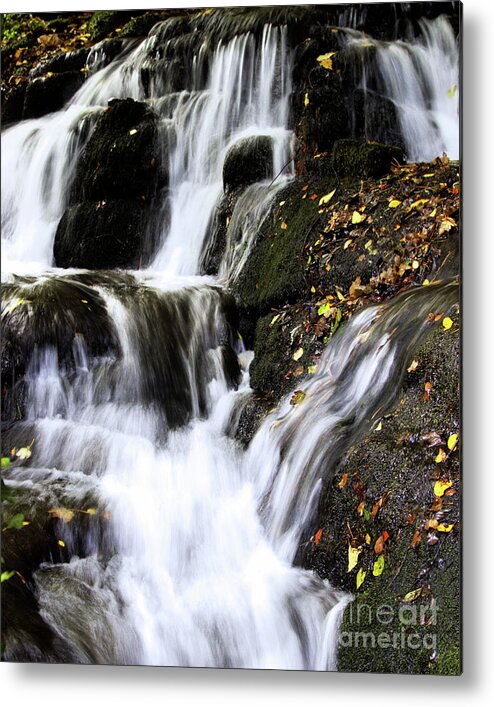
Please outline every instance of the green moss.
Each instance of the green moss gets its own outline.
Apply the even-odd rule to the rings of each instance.
[[[118,26],[120,19],[120,13],[117,11],[97,11],[93,13],[88,25],[88,29],[90,36],[93,41],[99,41],[109,35]]]
[[[164,17],[158,13],[149,12],[133,18],[128,22],[124,26],[119,34],[120,37],[144,37],[148,35],[153,26],[161,20]]]
[[[309,234],[318,227],[321,220],[316,201],[309,199],[302,199],[304,192],[300,190],[300,182],[294,182],[278,194],[277,203],[265,221],[246,265],[234,287],[235,293],[246,308],[262,314],[275,307],[294,302],[302,298],[309,290],[305,276],[307,264],[303,254],[304,245]],[[277,205],[281,202],[286,202],[281,206]]]
[[[399,148],[374,142],[368,142],[350,139],[342,139],[335,142],[332,154],[332,166],[340,177],[355,179],[380,176],[389,172],[393,159],[401,164],[404,160],[403,152]]]

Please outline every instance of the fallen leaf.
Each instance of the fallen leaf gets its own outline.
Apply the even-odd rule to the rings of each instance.
[[[452,99],[455,96],[456,92],[456,85],[452,85],[448,90],[448,97]]]
[[[454,524],[442,524],[442,523],[437,526],[437,529],[439,532],[450,533],[454,526]]]
[[[411,543],[411,547],[414,549],[418,546],[421,541],[421,537],[420,532],[416,530],[413,536]]]
[[[283,221],[282,223],[281,221],[280,227],[282,230],[286,230],[288,227],[287,223]]]
[[[347,482],[348,476],[347,472],[343,473],[342,477],[339,483],[338,482],[338,486],[340,489],[344,488]]]
[[[373,575],[376,576],[380,576],[382,573],[384,568],[385,562],[384,556],[380,555],[374,563],[373,568]]]
[[[29,447],[24,447],[19,449],[16,453],[16,455],[19,459],[24,460],[29,459],[32,455],[32,453]]]
[[[306,108],[309,104],[309,96],[307,92],[306,91],[304,98],[304,105]]]
[[[458,439],[458,435],[457,434],[453,434],[449,436],[447,443],[448,448],[451,452],[454,449],[457,443]]]
[[[445,330],[449,330],[452,326],[453,325],[453,321],[448,317],[445,317],[443,320],[442,324]]]
[[[301,390],[296,390],[293,394],[290,400],[290,404],[294,406],[299,404],[306,396],[305,392]]]
[[[359,568],[356,578],[356,587],[358,590],[364,581],[366,576],[366,571],[365,571],[361,568]]]
[[[361,551],[360,547],[355,548],[350,545],[348,547],[348,565],[347,572],[350,572],[356,565]]]
[[[409,603],[413,601],[419,597],[422,593],[422,587],[407,593],[403,598],[403,602],[408,603]]]
[[[131,135],[131,136],[136,134],[137,133],[137,129],[134,128],[129,131],[129,135]]]
[[[363,501],[361,501],[358,506],[357,509],[357,514],[360,516],[362,516],[364,511],[365,502]]]
[[[295,352],[292,357],[294,361],[298,361],[303,355],[304,351],[302,347],[299,347]]]
[[[322,197],[319,201],[319,206],[326,204],[331,200],[335,193],[336,189],[335,189],[330,192]]]
[[[353,211],[352,218],[352,224],[357,224],[362,222],[366,218],[365,215],[360,214],[358,211]]]
[[[330,53],[323,54],[317,57],[317,61],[321,64],[321,66],[329,70],[331,70],[333,67],[332,57],[337,53],[335,52],[328,52]]]
[[[447,456],[445,451],[441,448],[440,448],[438,453],[436,457],[435,458],[435,462],[437,463],[441,463],[445,460]]]
[[[430,392],[432,388],[432,383],[430,382],[426,382],[424,386],[424,393],[423,398],[424,396],[424,401],[428,401],[430,397]]]
[[[410,373],[416,370],[419,364],[419,362],[418,361],[414,359],[406,371]]]
[[[436,497],[442,497],[447,489],[451,488],[453,481],[442,478],[435,482],[434,487],[434,493]]]
[[[401,201],[394,199],[390,201],[388,205],[388,208],[397,208],[401,203]]]
[[[63,540],[58,540],[58,545],[62,547],[65,547],[65,544]]]
[[[314,540],[315,545],[318,545],[319,541],[320,542],[322,535],[322,529],[320,529],[316,532]]]

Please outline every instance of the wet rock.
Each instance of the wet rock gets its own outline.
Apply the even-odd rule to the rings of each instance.
[[[225,190],[230,191],[239,186],[244,186],[273,177],[273,156],[272,139],[268,136],[261,135],[252,137],[242,138],[229,149],[225,158],[223,169],[223,179]]]
[[[124,18],[126,13],[118,11],[97,11],[92,14],[88,24],[88,29],[90,36],[93,41],[98,41],[106,37],[121,23]]]
[[[347,452],[340,464],[336,476],[324,489],[310,534],[322,529],[321,541],[316,546],[309,538],[298,561],[335,585],[356,593],[356,599],[345,612],[341,630],[344,637],[339,649],[339,670],[355,672],[380,672],[388,669],[392,654],[394,672],[460,674],[460,553],[459,451],[455,448],[440,465],[435,460],[440,448],[447,449],[446,443],[450,435],[459,433],[459,368],[460,342],[457,329],[458,317],[452,314],[455,326],[448,331],[437,325],[413,356],[418,366],[405,373],[402,395],[394,410],[380,421],[381,429],[373,429]],[[373,546],[385,530],[389,535],[383,551],[384,569],[381,575],[373,576],[373,567],[378,555]],[[452,481],[453,496],[443,496],[434,512],[438,499],[434,492],[434,483],[441,476]],[[349,528],[361,550],[357,566],[348,573]],[[398,637],[400,650],[375,642],[382,633]],[[360,567],[366,574],[363,584],[356,589],[356,574]],[[381,622],[377,611],[385,605],[390,621]],[[404,602],[404,597],[415,589],[419,592],[413,601]],[[450,532],[440,532],[433,528],[441,521]],[[430,397],[424,396],[425,383],[432,383]],[[407,643],[409,634],[417,635],[414,646]],[[400,616],[411,617],[411,623],[400,622]],[[343,474],[347,474],[347,483],[339,487]],[[384,498],[380,508],[374,505]]]
[[[84,203],[69,207],[65,212],[58,226],[54,243],[54,254],[55,262],[58,267],[73,267],[93,269],[122,268],[136,268],[140,265],[145,249],[145,237],[148,207],[141,199],[92,202]]]
[[[160,168],[162,163],[158,139],[157,116],[146,104],[128,99],[110,101],[108,108],[99,117],[93,132],[80,157],[71,193],[71,202],[76,203],[106,199],[148,198],[159,187],[164,186],[165,176]]]
[[[255,394],[249,396],[242,408],[235,430],[235,438],[245,447],[247,447],[258,430],[262,422],[270,410],[273,406],[268,399]]]
[[[8,90],[6,90],[2,85],[1,98],[1,118],[2,126],[4,127],[9,124],[22,120],[24,111],[24,103],[26,91],[26,84],[21,84]]]
[[[90,49],[84,48],[79,50],[58,54],[36,65],[30,72],[30,78],[34,79],[43,76],[49,72],[54,73],[64,73],[72,71],[80,71],[84,69]]]
[[[55,112],[62,109],[67,102],[83,84],[85,77],[83,73],[79,71],[67,71],[31,81],[27,84],[23,109],[23,119],[38,118],[49,113]]]
[[[404,163],[404,155],[402,150],[397,147],[371,142],[349,139],[344,139],[335,142],[332,153],[332,167],[339,177],[355,179],[381,176],[389,172],[393,161],[400,164]]]
[[[150,31],[159,21],[163,19],[163,15],[157,12],[146,12],[143,14],[132,18],[122,29],[119,33],[119,37],[144,37],[148,35]]]

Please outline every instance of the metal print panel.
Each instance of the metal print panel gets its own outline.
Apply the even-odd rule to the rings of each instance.
[[[453,2],[394,3],[27,14],[2,15],[2,659],[6,661],[459,675],[461,668],[459,328],[460,215],[460,4]]]

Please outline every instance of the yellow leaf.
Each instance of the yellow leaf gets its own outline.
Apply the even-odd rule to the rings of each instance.
[[[426,286],[430,284],[428,279],[427,278],[425,279],[424,280],[422,284],[424,286]]]
[[[317,366],[314,364],[310,365],[309,365],[307,369],[307,373],[310,375],[314,375],[317,371]]]
[[[456,85],[452,85],[448,90],[448,97],[453,99],[456,93]]]
[[[301,390],[296,390],[293,394],[290,400],[290,404],[294,406],[300,404],[306,396],[305,392]]]
[[[401,203],[401,201],[394,199],[395,200],[391,200],[388,205],[388,208],[394,208],[398,207]]]
[[[375,431],[381,431],[382,429],[382,422],[381,420],[375,428]]]
[[[350,544],[348,547],[348,565],[347,572],[350,572],[356,565],[362,548],[353,548]]]
[[[422,587],[407,593],[403,598],[403,602],[408,603],[412,602],[413,601],[420,596],[422,592]]]
[[[333,67],[332,57],[337,53],[335,52],[330,52],[325,54],[324,54],[317,57],[317,61],[325,68],[329,70],[331,70]]]
[[[336,189],[335,189],[330,192],[322,197],[321,198],[319,202],[319,206],[326,204],[331,200],[335,193]]]
[[[367,533],[365,537],[365,541],[367,545],[370,545],[371,542],[371,538],[369,534]]]
[[[89,515],[96,515],[97,513],[97,511],[96,510],[92,508],[89,508],[84,511],[84,512]]]
[[[281,222],[280,226],[282,230],[286,230],[288,227],[286,223],[287,222]]]
[[[358,590],[364,581],[366,576],[366,573],[361,567],[358,571],[356,578],[356,587]]]
[[[342,293],[338,290],[336,290],[336,292],[337,296],[340,301],[345,301],[345,298]]]
[[[452,488],[452,481],[444,479],[439,479],[434,485],[434,493],[436,497],[442,497],[447,489]]]
[[[408,209],[408,211],[410,211],[427,203],[428,203],[429,200],[427,199],[419,199],[411,204]]]
[[[135,135],[137,133],[137,129],[132,129],[129,131],[129,135]]]
[[[413,269],[417,269],[421,266],[420,265],[419,261],[415,260],[414,259],[412,263],[412,267]]]
[[[457,443],[458,437],[458,435],[457,434],[453,434],[449,436],[447,443],[448,448],[451,452],[455,447]]]
[[[293,355],[292,357],[294,361],[299,361],[302,356],[304,352],[303,348],[301,347],[297,349],[297,350]]]
[[[16,453],[16,455],[19,459],[24,460],[29,459],[27,458],[31,457],[32,453],[28,447],[23,447],[25,448],[20,448]]]
[[[279,205],[280,207],[284,205],[286,202],[287,201],[283,200],[279,202]]]
[[[343,248],[346,249],[352,244],[352,239],[349,239],[345,241]]]
[[[365,215],[360,214],[358,211],[353,211],[352,218],[352,224],[357,224],[361,222],[365,219]]]
[[[437,463],[439,463],[443,462],[447,455],[446,454],[445,452],[441,447],[435,459],[436,464]]]
[[[304,105],[306,108],[309,104],[309,98],[308,93],[305,93],[304,100]]]
[[[441,532],[450,533],[454,526],[454,524],[442,524],[442,523],[437,526],[437,530]]]
[[[373,574],[374,576],[378,576],[382,574],[384,567],[385,562],[384,555],[379,555],[373,566]]]
[[[449,330],[452,326],[453,325],[453,321],[448,317],[445,317],[443,320],[442,324],[445,330]]]
[[[273,326],[280,317],[281,316],[280,314],[276,314],[272,319],[269,325],[270,327]]]
[[[406,371],[410,373],[416,370],[419,364],[419,362],[418,361],[414,359]]]
[[[65,547],[65,544],[63,540],[58,540],[58,545],[62,547]]]

